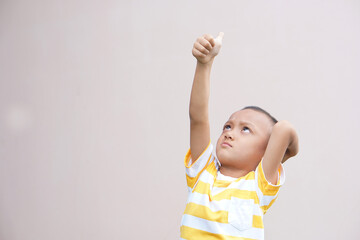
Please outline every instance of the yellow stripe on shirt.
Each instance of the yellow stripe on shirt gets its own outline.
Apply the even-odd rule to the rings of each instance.
[[[186,226],[182,225],[181,228],[181,238],[189,240],[236,240],[256,240],[254,239],[247,238],[241,237],[236,237],[227,235],[211,233],[209,232],[200,230]]]
[[[210,184],[208,183],[206,183],[200,180],[197,184],[195,188],[194,187],[194,192],[198,192],[197,193],[209,195],[210,193]]]
[[[276,196],[268,205],[260,206],[260,207],[263,212],[264,215],[267,211],[276,200],[277,198]]]
[[[235,183],[240,181],[249,180],[255,180],[255,173],[253,172],[249,172],[248,174],[235,180],[236,181],[219,180],[217,179],[214,183],[214,187],[221,187],[225,188],[229,186],[231,183]]]
[[[217,211],[213,211],[207,207],[202,205],[196,204],[191,202],[186,205],[186,207],[184,213],[185,214],[191,215],[197,217],[202,218],[209,221],[213,221],[221,223],[228,223],[228,211],[221,210]],[[254,215],[253,216],[253,220],[252,227],[257,228],[264,228],[263,223],[262,216]]]
[[[256,191],[242,190],[234,188],[229,188],[231,189],[226,189],[218,194],[214,195],[211,199],[217,201],[218,201],[226,199],[230,201],[231,197],[235,197],[241,199],[254,199],[254,204],[259,204],[259,199],[257,195]],[[210,184],[199,181],[194,191],[195,192],[202,194],[210,195]]]
[[[275,196],[277,193],[280,187],[279,185],[272,185],[268,183],[264,174],[262,166],[262,162],[261,162],[258,167],[258,184],[259,188],[265,196],[266,195],[271,196]]]
[[[240,199],[254,199],[254,203],[257,204],[259,204],[259,199],[257,195],[256,191],[243,190],[237,189],[227,189],[214,196],[213,195],[212,200],[219,201],[225,199],[230,200],[232,196]]]
[[[221,223],[228,223],[228,212],[223,210],[215,211],[213,211],[207,207],[202,205],[196,204],[191,202],[187,204],[185,209],[184,214],[186,214],[205,219],[211,221],[213,221]]]
[[[191,177],[187,175],[186,174],[187,183],[188,187],[193,188],[198,180],[198,179],[202,173],[204,171],[205,171],[206,168],[204,168],[195,176],[197,177]],[[206,162],[206,166],[208,165],[211,159],[211,155],[208,159],[207,164]]]
[[[215,163],[215,161],[212,161],[206,169],[214,178],[217,176],[217,171]]]
[[[253,220],[252,227],[257,228],[264,228],[262,216],[254,215],[253,216]]]

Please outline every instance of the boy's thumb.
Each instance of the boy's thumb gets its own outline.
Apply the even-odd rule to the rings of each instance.
[[[224,34],[224,32],[220,32],[216,38],[216,40],[220,42],[221,44]]]

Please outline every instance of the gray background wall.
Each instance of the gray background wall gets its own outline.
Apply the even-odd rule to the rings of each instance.
[[[223,123],[231,113],[246,105],[260,105],[279,119],[288,119],[297,128],[300,140],[300,154],[285,164],[287,179],[278,200],[265,216],[266,239],[355,239],[360,237],[359,149],[360,121],[359,95],[360,59],[360,2],[347,0],[261,1],[246,0],[216,1],[212,0],[186,1],[128,1],[92,0],[88,1],[0,0],[0,240],[127,239],[178,239],[179,226],[186,199],[186,191],[183,158],[189,145],[188,105],[195,63],[190,51],[196,38],[205,33],[216,35],[220,31],[225,32],[222,50],[213,67],[210,110],[212,138],[216,142]]]

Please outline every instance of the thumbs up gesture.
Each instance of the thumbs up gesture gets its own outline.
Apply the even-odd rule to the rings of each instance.
[[[203,36],[198,38],[194,44],[192,51],[193,56],[198,60],[198,62],[205,64],[208,63],[213,60],[215,56],[219,53],[222,43],[222,41],[224,34],[223,32],[220,32],[218,36],[215,38],[208,34],[203,35]]]

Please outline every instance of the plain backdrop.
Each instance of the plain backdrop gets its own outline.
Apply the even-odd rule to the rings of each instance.
[[[213,66],[210,107],[211,135],[213,141],[217,140],[223,124],[233,112],[247,105],[257,105],[267,110],[277,118],[289,120],[298,131],[300,142],[300,154],[285,164],[286,180],[274,205],[264,217],[266,239],[286,240],[315,239],[360,239],[360,207],[359,157],[360,115],[360,2],[347,0],[260,0],[195,0],[177,1],[155,0],[150,1],[94,0],[86,1],[0,0],[0,240],[107,240],[134,239],[167,240],[179,238],[179,228],[187,193],[183,160],[189,145],[188,104],[196,61],[191,54],[192,46],[197,37],[207,33],[216,36],[220,30],[225,33],[222,49]]]

